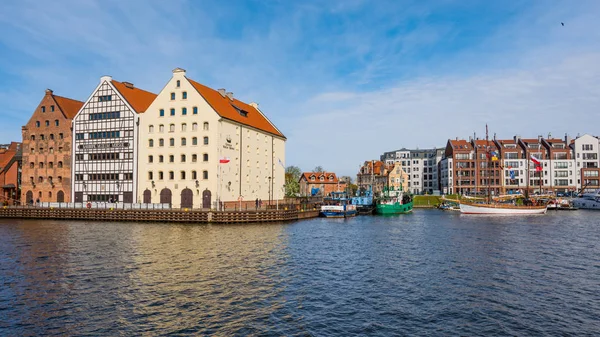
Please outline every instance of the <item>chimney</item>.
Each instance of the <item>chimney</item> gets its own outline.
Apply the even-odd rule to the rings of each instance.
[[[564,139],[567,146],[571,143],[571,137],[567,135],[569,134],[565,133],[565,135]]]
[[[217,90],[222,97],[225,97],[226,95],[226,89],[220,88],[222,89],[219,89]]]
[[[49,89],[46,89],[45,91],[46,95],[51,95],[53,94],[53,90]]]
[[[514,141],[517,142],[521,139],[521,136],[519,135],[515,135],[514,137]]]
[[[122,82],[125,87],[131,89],[135,88],[134,87],[134,84],[130,82],[124,82],[126,81]]]
[[[233,93],[231,92],[227,92],[226,95],[229,99],[233,101]]]
[[[543,137],[542,135],[538,135],[538,142],[542,142],[541,141]]]

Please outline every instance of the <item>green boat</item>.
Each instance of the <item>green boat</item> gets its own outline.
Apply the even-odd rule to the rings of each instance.
[[[375,213],[380,215],[403,214],[407,213],[412,212],[413,206],[413,202],[411,196],[401,190],[395,190],[386,188],[383,193],[383,197],[378,200],[376,204]]]

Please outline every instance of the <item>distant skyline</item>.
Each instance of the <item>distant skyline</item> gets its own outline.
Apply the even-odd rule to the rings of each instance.
[[[0,23],[4,29],[0,39],[0,144],[21,140],[21,131],[48,87],[58,95],[85,101],[104,74],[157,94],[170,78],[172,68],[185,68],[189,77],[213,88],[225,88],[241,100],[258,102],[261,109],[288,138],[285,165],[295,165],[308,172],[318,165],[339,175],[355,176],[361,163],[398,148],[428,148],[444,146],[449,138],[485,135],[485,124],[500,138],[548,136],[563,137],[565,133],[599,135],[600,102],[600,1],[450,1],[277,1],[127,1],[59,0],[51,2],[27,0],[0,2]]]

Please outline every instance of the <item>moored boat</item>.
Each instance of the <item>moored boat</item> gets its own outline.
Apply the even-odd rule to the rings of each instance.
[[[377,201],[375,209],[375,213],[381,215],[400,214],[404,214],[412,212],[413,207],[413,203],[412,199],[410,195],[400,190],[399,191],[391,190],[386,189],[382,198]]]
[[[526,206],[516,205],[501,203],[470,203],[460,202],[460,210],[462,214],[494,214],[499,215],[503,214],[508,215],[512,215],[545,214],[547,210],[546,205],[534,206]]]
[[[375,207],[374,203],[373,194],[371,190],[366,190],[362,195],[358,195],[354,197],[352,197],[351,201],[352,205],[356,205],[357,213],[360,215],[369,215],[373,213]]]
[[[332,192],[330,197],[324,198],[324,205],[321,205],[320,216],[324,217],[333,218],[339,218],[352,217],[357,215],[357,209],[356,205],[352,205],[350,200],[346,192]]]
[[[591,209],[600,210],[600,190],[592,193],[585,193],[580,195],[572,200],[573,206],[582,209]]]

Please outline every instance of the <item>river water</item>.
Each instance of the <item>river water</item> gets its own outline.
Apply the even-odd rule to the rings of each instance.
[[[550,213],[546,216],[514,217],[469,216],[432,210],[415,210],[413,214],[391,217],[359,217],[351,219],[315,219],[283,224],[219,225],[170,225],[166,224],[45,221],[0,219],[0,336],[74,335],[163,335],[274,336],[511,335],[600,335],[600,213],[580,210]]]

